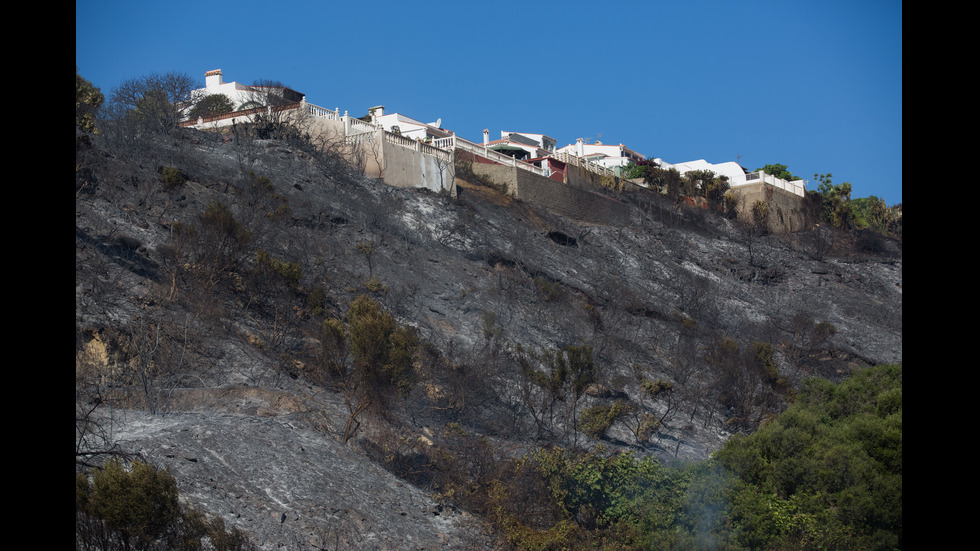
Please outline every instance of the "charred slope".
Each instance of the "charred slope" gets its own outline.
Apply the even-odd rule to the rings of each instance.
[[[805,376],[845,377],[854,367],[902,361],[902,268],[900,243],[878,240],[873,255],[834,235],[759,236],[707,211],[675,208],[658,197],[617,195],[631,207],[631,223],[623,228],[582,224],[463,181],[458,199],[384,186],[355,176],[337,157],[283,142],[256,140],[227,143],[211,133],[188,133],[166,141],[82,146],[76,153],[76,387],[80,402],[92,403],[90,391],[112,399],[114,417],[113,438],[84,442],[92,448],[115,446],[172,466],[188,496],[250,532],[266,548],[302,541],[403,548],[409,524],[417,548],[479,540],[481,523],[465,514],[441,511],[425,478],[394,470],[420,487],[413,488],[370,463],[384,464],[400,441],[429,442],[447,425],[485,436],[509,449],[545,444],[592,446],[599,440],[661,457],[704,458],[735,431],[751,431],[763,418],[780,410],[791,387]],[[339,442],[350,415],[341,390],[312,371],[320,346],[317,329],[328,318],[344,319],[354,297],[368,294],[402,325],[416,328],[422,345],[414,358],[414,387],[364,422],[346,446]],[[570,348],[591,351],[593,375],[582,388],[550,400],[533,373],[547,373],[549,357]],[[634,412],[589,437],[577,423],[583,410],[627,400]],[[652,433],[640,430],[644,417],[658,420]]]

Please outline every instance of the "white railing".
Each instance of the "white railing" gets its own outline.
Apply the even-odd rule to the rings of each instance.
[[[441,139],[437,141],[442,148],[452,147],[472,154],[481,156],[498,164],[520,168],[548,178],[550,173],[549,169],[545,167],[540,167],[518,160],[513,157],[506,155],[482,145],[480,145],[454,135],[450,138]]]
[[[432,156],[436,157],[445,162],[450,162],[452,159],[452,150],[450,149],[437,147],[433,145],[427,144],[415,139],[410,138],[397,134],[385,131],[384,138],[387,142]]]
[[[787,181],[763,172],[752,172],[746,174],[746,183],[754,183],[759,180],[765,183],[784,190],[799,196],[805,196],[805,180]]]
[[[593,161],[570,154],[566,152],[555,152],[557,153],[553,156],[560,161],[570,165],[578,166],[597,174],[601,175],[614,176],[616,175],[615,170],[611,169]]]
[[[304,102],[308,114],[315,117],[331,120],[341,120],[341,115],[339,109],[332,110],[308,103]]]

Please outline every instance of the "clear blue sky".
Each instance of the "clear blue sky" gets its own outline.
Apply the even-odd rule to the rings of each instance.
[[[902,6],[899,0],[781,0],[478,2],[474,0],[295,2],[183,0],[151,2],[76,0],[76,65],[80,73],[108,95],[121,81],[155,72],[182,72],[204,81],[205,71],[222,68],[226,81],[277,80],[306,94],[308,102],[362,116],[375,104],[429,123],[441,117],[443,127],[476,142],[487,127],[495,140],[502,130],[548,134],[564,146],[580,138],[623,144],[643,154],[673,163],[702,159],[714,163],[737,161],[749,170],[779,162],[814,188],[813,173],[833,173],[833,183],[851,182],[854,198],[876,195],[891,205],[902,202]]]

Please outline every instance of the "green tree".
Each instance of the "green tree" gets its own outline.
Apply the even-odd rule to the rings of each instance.
[[[85,133],[97,133],[95,112],[102,106],[105,98],[100,89],[92,85],[92,83],[80,76],[76,66],[76,128]]]
[[[851,184],[847,182],[840,184],[833,184],[831,173],[822,174],[816,173],[813,178],[819,182],[817,193],[820,197],[821,209],[821,220],[836,228],[848,230],[853,228],[854,218],[850,203],[851,195]]]
[[[192,120],[220,115],[232,112],[235,108],[229,97],[223,94],[211,94],[197,101],[188,113],[188,118]]]
[[[405,396],[411,391],[415,381],[413,366],[415,354],[419,346],[419,338],[416,328],[398,326],[393,316],[382,308],[378,302],[365,295],[359,295],[350,304],[347,314],[348,321],[346,329],[337,321],[328,320],[324,325],[324,336],[328,351],[341,352],[350,349],[351,364],[345,364],[335,361],[332,365],[339,378],[350,414],[345,428],[344,441],[348,441],[360,425],[358,418],[363,412],[371,410],[381,414],[392,396]],[[335,358],[341,354],[331,354]]]
[[[754,172],[764,172],[768,174],[787,181],[793,181],[801,179],[789,172],[787,165],[779,164],[767,164],[761,168],[757,168]]]
[[[890,219],[890,212],[883,199],[873,196],[851,200],[851,204],[854,218],[854,224],[856,228],[866,228],[882,234],[888,234]]]
[[[838,385],[817,378],[804,384],[795,403],[779,416],[750,436],[732,438],[714,457],[740,479],[732,494],[731,513],[738,543],[747,548],[840,549],[892,550],[902,548],[902,366],[886,365],[861,370]]]

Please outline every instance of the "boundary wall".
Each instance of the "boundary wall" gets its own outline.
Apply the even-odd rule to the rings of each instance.
[[[488,179],[501,186],[506,194],[523,201],[541,206],[557,214],[583,222],[616,226],[627,226],[631,219],[629,205],[596,192],[580,187],[573,186],[512,166],[493,164],[478,158],[473,160],[471,169],[474,174]]]
[[[758,201],[765,201],[769,206],[769,222],[771,231],[779,233],[796,232],[807,228],[807,221],[804,212],[802,198],[793,192],[762,182],[732,187],[729,192],[736,196],[738,201],[737,206],[739,219],[752,219],[752,206]]]

